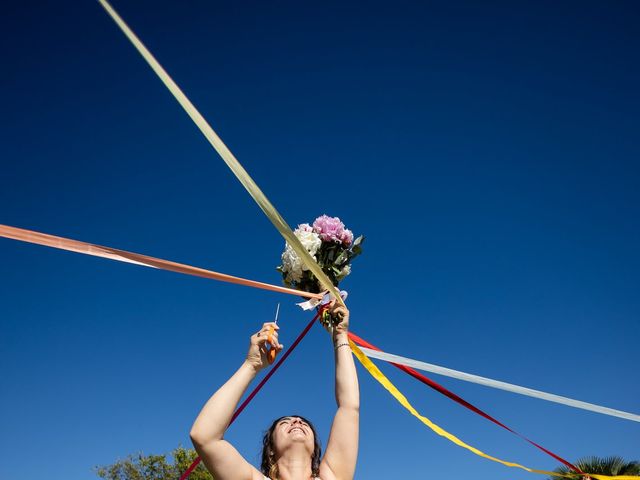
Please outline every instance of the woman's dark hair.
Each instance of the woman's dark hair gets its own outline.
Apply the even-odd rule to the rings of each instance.
[[[305,418],[299,415],[293,415],[291,416],[284,416],[275,420],[264,434],[262,451],[261,470],[264,475],[274,480],[277,475],[277,468],[274,457],[275,454],[273,440],[273,433],[278,423],[285,418],[290,418],[295,417],[299,418],[309,426],[313,433],[314,437],[314,450],[311,458],[312,466],[312,475],[316,478],[319,474],[319,469],[321,457],[321,445],[315,428],[311,422]]]

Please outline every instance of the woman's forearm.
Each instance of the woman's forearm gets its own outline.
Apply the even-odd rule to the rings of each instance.
[[[241,398],[248,386],[255,377],[257,372],[252,365],[245,361],[242,365],[226,383],[215,392],[205,405],[196,419],[191,429],[190,435],[193,442],[198,445],[203,445],[213,441],[222,439],[232,417],[234,411]]]
[[[335,385],[336,399],[338,407],[343,408],[359,409],[360,402],[359,399],[359,389],[357,373],[350,347],[348,345],[348,336],[346,332],[340,332],[333,336],[335,352],[335,362],[336,366],[335,377]],[[346,344],[348,346],[339,346]]]

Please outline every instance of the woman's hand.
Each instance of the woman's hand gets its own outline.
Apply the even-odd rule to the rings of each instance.
[[[269,365],[267,344],[271,344],[271,348],[276,349],[276,355],[284,348],[278,341],[278,332],[279,326],[273,322],[268,322],[263,324],[262,329],[250,337],[250,345],[245,362],[248,364],[257,372]],[[273,333],[269,335],[270,329],[273,329]]]
[[[334,335],[346,334],[348,333],[349,321],[350,314],[347,308],[337,303],[335,299],[330,302],[328,310],[332,318],[336,319],[339,322],[334,324],[333,329]]]
[[[249,464],[231,444],[224,439],[224,434],[233,418],[234,411],[250,383],[254,380],[258,371],[269,364],[268,343],[275,353],[281,351],[283,346],[278,343],[278,326],[274,323],[265,323],[257,333],[251,336],[249,349],[246,359],[234,374],[209,399],[198,416],[192,427],[190,435],[195,448],[207,468],[216,479],[237,480],[263,479],[263,477],[254,467]]]

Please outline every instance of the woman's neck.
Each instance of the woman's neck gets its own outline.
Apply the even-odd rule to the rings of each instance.
[[[311,459],[307,450],[289,449],[277,460],[278,472],[278,480],[309,480],[312,476],[312,466]]]

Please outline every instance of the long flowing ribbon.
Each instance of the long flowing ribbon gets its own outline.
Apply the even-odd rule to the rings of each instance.
[[[229,427],[242,412],[256,395],[279,368],[309,331],[320,314],[321,310],[319,310],[312,319],[298,336],[289,348],[284,353],[259,383],[236,410],[233,415],[229,423]],[[201,457],[197,457],[183,474],[181,475],[180,480],[186,480],[201,461]]]
[[[31,243],[93,256],[159,269],[165,270],[236,284],[282,293],[310,298],[321,299],[323,294],[316,294],[241,278],[179,263],[108,247],[51,235],[4,225],[0,225],[0,237]]]
[[[517,463],[500,459],[496,457],[489,455],[463,441],[434,423],[428,418],[420,414],[397,388],[358,347],[350,338],[349,342],[352,350],[358,360],[373,378],[377,381],[406,409],[414,416],[434,432],[450,441],[458,446],[468,450],[481,457],[501,464],[510,467],[522,469],[528,472],[551,476],[575,479],[576,474],[562,474],[555,472],[527,467]],[[633,476],[627,475],[617,476],[613,476],[585,473],[585,477],[590,477],[599,480],[640,480],[640,476]]]
[[[339,292],[328,277],[295,235],[284,219],[275,208],[243,167],[201,114],[136,35],[128,26],[106,0],[98,0],[103,7],[153,70],[214,148],[264,213],[305,264],[316,277],[325,289],[332,293],[339,303],[345,306]]]
[[[395,363],[391,363],[396,367],[459,404],[490,421],[523,439],[543,452],[566,466],[577,473],[584,473],[576,466],[553,452],[524,436],[493,417],[476,406],[465,400],[436,382],[407,366]],[[377,347],[367,342],[350,331],[349,337],[353,342],[360,346],[367,356],[370,356],[380,351]],[[367,352],[374,352],[371,355]]]
[[[558,395],[500,381],[447,368],[437,365],[383,352],[358,338],[354,340],[368,357],[385,361],[405,370],[412,370],[411,367],[421,370],[469,382],[539,399],[610,416],[637,422],[640,422],[640,415],[594,404]]]

